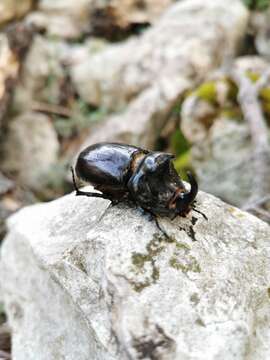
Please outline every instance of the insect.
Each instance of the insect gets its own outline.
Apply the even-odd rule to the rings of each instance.
[[[190,210],[198,191],[198,185],[191,173],[187,173],[191,186],[188,192],[176,171],[172,161],[174,156],[168,153],[151,151],[130,145],[117,143],[107,143],[105,142],[92,145],[83,150],[79,155],[75,167],[76,175],[81,179],[93,185],[95,189],[102,193],[86,192],[78,189],[75,179],[74,169],[72,167],[73,183],[77,196],[97,197],[111,200],[113,204],[124,201],[130,201],[153,215],[166,216],[172,219],[178,215],[185,216]]]

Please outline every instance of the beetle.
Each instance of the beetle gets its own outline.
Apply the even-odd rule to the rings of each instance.
[[[87,192],[79,190],[76,181],[73,167],[71,167],[74,187],[77,196],[97,197],[110,200],[115,204],[122,201],[130,201],[153,215],[160,216],[166,216],[172,219],[179,215],[184,216],[189,212],[199,189],[196,180],[190,172],[187,173],[190,183],[190,190],[188,191],[176,171],[172,161],[175,156],[167,153],[147,150],[142,148],[126,144],[118,143],[110,143],[104,142],[91,145],[83,150],[79,155],[76,162],[75,169],[77,177],[93,185],[100,193],[94,192]]]

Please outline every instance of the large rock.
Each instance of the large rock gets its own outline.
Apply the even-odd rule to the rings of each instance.
[[[58,1],[50,0],[40,0],[35,11],[28,16],[27,21],[45,29],[48,35],[57,36],[68,39],[78,38],[85,32],[89,31],[90,25],[90,11],[93,0],[56,0]]]
[[[235,52],[238,44],[245,32],[248,18],[248,12],[241,1],[230,0],[229,3],[219,0],[208,0],[203,2],[196,0],[186,0],[172,5],[153,27],[146,31],[142,36],[133,38],[121,44],[112,45],[71,67],[71,74],[73,82],[80,96],[87,102],[93,105],[104,107],[112,111],[122,111],[119,115],[107,118],[105,127],[92,132],[86,143],[93,143],[99,136],[102,140],[127,141],[150,147],[154,145],[152,139],[156,139],[160,130],[167,121],[169,113],[187,89],[191,87],[210,70],[219,65],[228,55]],[[219,46],[223,42],[227,46]]]
[[[0,26],[4,23],[5,23],[11,20],[19,18],[26,14],[31,8],[33,1],[31,0],[19,0],[21,1],[13,0],[1,0],[0,5]]]
[[[174,0],[145,0],[141,1],[135,0],[111,0],[107,1],[99,0],[92,0],[91,13],[91,28],[94,33],[98,33],[102,36],[111,34],[113,37],[113,32],[119,30],[123,32],[126,30],[132,29],[132,25],[136,26],[153,24],[166,8],[174,2]]]
[[[212,74],[192,93],[183,102],[181,110],[181,129],[191,145],[191,162],[196,172],[201,189],[211,193],[236,206],[243,206],[251,196],[254,189],[253,185],[254,179],[254,146],[251,139],[248,123],[244,121],[237,100],[237,88],[232,86],[225,74],[221,71],[220,73]],[[258,78],[269,69],[269,63],[256,56],[239,57],[233,64],[234,68],[252,77]],[[265,94],[270,94],[270,81],[263,89],[259,99],[263,109],[267,109],[270,103]],[[270,117],[268,112],[266,119]]]
[[[0,33],[0,136],[2,131],[6,124],[6,116],[13,97],[13,91],[18,79],[21,63],[25,56],[32,40],[33,29],[21,23],[16,24],[7,27],[5,33]]]
[[[17,178],[21,183],[38,189],[42,183],[43,176],[48,172],[51,166],[55,164],[58,156],[59,145],[56,133],[49,117],[40,113],[28,112],[30,113],[25,113],[13,119],[10,122],[7,135],[3,147],[3,151],[4,155],[1,164],[3,169]]]
[[[1,250],[1,292],[13,331],[13,355],[16,360],[48,360],[52,359],[101,360],[149,359],[230,360],[234,359],[267,360],[270,356],[270,313],[269,292],[270,270],[270,226],[249,214],[232,207],[205,193],[198,193],[197,208],[207,216],[207,220],[200,214],[193,211],[185,218],[180,218],[170,221],[164,218],[158,220],[163,233],[157,227],[155,221],[151,221],[137,209],[121,205],[111,208],[108,201],[77,197],[74,193],[50,203],[37,205],[23,209],[9,219],[9,233]]]

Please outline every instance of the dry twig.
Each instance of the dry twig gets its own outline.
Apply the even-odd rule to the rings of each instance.
[[[232,77],[239,89],[238,96],[238,101],[242,111],[243,115],[249,126],[253,147],[254,162],[250,164],[254,170],[254,182],[252,186],[252,196],[249,198],[244,206],[245,209],[256,209],[266,202],[265,197],[268,197],[270,193],[270,148],[268,138],[268,130],[262,109],[259,102],[259,93],[262,88],[265,87],[270,77],[270,69],[264,73],[258,81],[254,85],[251,81],[243,72],[237,71],[232,71]]]

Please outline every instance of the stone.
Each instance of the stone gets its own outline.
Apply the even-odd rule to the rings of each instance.
[[[1,294],[13,333],[13,357],[17,360],[46,360],[55,359],[98,360],[153,359],[172,360],[185,359],[268,360],[270,355],[270,315],[269,292],[270,270],[269,226],[252,215],[235,208],[208,194],[199,191],[196,208],[205,215],[192,211],[184,218],[177,218],[173,221],[163,218],[157,220],[162,231],[157,226],[155,222],[135,208],[122,204],[111,207],[108,200],[78,197],[73,193],[52,202],[24,208],[11,217],[8,222],[9,232],[1,248],[0,277]]]
[[[55,130],[48,116],[39,113],[29,112],[18,116],[10,121],[8,130],[3,147],[3,151],[4,155],[1,164],[3,170],[14,175],[22,184],[37,188],[42,184],[42,179],[44,175],[57,160],[59,148],[59,144]]]
[[[69,46],[62,41],[53,41],[45,38],[39,35],[36,35],[23,64],[21,71],[20,81],[15,91],[13,106],[15,112],[19,114],[26,111],[31,111],[34,107],[36,103],[58,104],[61,93],[61,85],[65,78],[65,71],[63,65],[64,60],[69,55]]]
[[[121,109],[135,96],[161,78],[168,77],[173,81],[174,75],[181,74],[186,79],[203,77],[205,73],[220,63],[229,52],[234,52],[246,29],[248,17],[248,12],[241,1],[229,0],[235,5],[231,7],[223,1],[206,0],[203,4],[197,0],[179,1],[170,7],[154,26],[144,32],[142,36],[133,38],[125,42],[109,46],[86,60],[74,65],[72,72],[73,81],[79,93],[84,100],[94,105],[101,106],[114,110]],[[219,46],[221,41],[229,44],[227,48]]]
[[[21,23],[16,23],[18,24],[8,26],[5,32],[0,33],[0,136],[6,125],[6,117],[9,107],[12,103],[14,88],[17,82],[22,61],[29,47],[32,40],[32,29]]]
[[[208,0],[203,2],[196,0],[178,2],[171,6],[159,20],[139,37],[134,37],[124,42],[108,46],[103,50],[71,66],[71,77],[76,90],[85,102],[117,113],[105,121],[104,130],[97,129],[98,133],[91,129],[91,134],[83,146],[94,142],[102,132],[102,139],[122,141],[123,138],[138,145],[146,144],[149,148],[153,146],[152,133],[156,134],[165,124],[168,118],[168,114],[183,95],[187,89],[191,87],[208,72],[218,66],[229,54],[234,54],[247,26],[248,12],[241,1],[231,1],[234,5],[229,7],[228,2]],[[220,43],[230,44],[221,48]],[[140,141],[148,137],[149,141]]]
[[[207,79],[187,97],[182,104],[180,126],[183,133],[191,145],[191,165],[195,169],[199,184],[201,189],[221,198],[225,201],[239,207],[243,206],[251,196],[253,190],[254,170],[251,165],[254,160],[254,150],[250,135],[250,130],[247,122],[243,121],[240,109],[237,106],[236,92],[232,100],[228,95],[232,88],[225,91],[226,95],[223,100],[219,100],[220,96],[219,85],[222,83],[228,87],[229,86],[224,79],[224,72],[220,71],[215,74],[209,74]],[[269,65],[266,61],[256,56],[244,56],[236,59],[232,66],[240,71],[259,77],[268,69]],[[200,93],[203,86],[213,87],[215,95],[214,101],[203,98]]]
[[[269,34],[270,28],[269,24],[270,18],[270,8],[266,11],[258,11],[252,12],[250,22],[251,32],[254,36],[255,40],[255,46],[257,51],[261,56],[265,58],[270,59],[270,55],[269,46],[270,45]]]
[[[32,5],[32,0],[19,0],[21,1],[13,0],[1,0],[0,7],[0,25],[12,20],[17,19],[23,16],[31,9]]]
[[[92,10],[91,22],[97,23],[98,19],[95,19],[102,15],[102,21],[106,23],[102,26],[106,26],[107,22],[113,27],[118,27],[122,29],[125,29],[132,25],[147,24],[153,24],[160,16],[174,1],[172,0],[111,0],[107,1],[99,0],[93,0],[91,8]]]
[[[76,39],[89,30],[90,26],[90,11],[93,0],[79,0],[75,1],[71,0],[59,0],[55,1],[51,0],[40,0],[37,6],[37,10],[33,12],[27,17],[27,21],[46,30],[46,33],[51,36],[56,36],[65,39]]]

